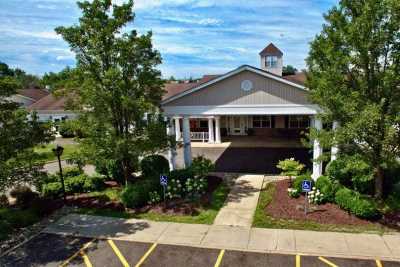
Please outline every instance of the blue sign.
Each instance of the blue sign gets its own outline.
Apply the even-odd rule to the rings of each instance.
[[[160,184],[163,186],[167,186],[168,182],[168,177],[165,175],[160,175]]]
[[[307,180],[303,180],[302,183],[302,191],[305,192],[310,192],[312,189],[312,182]]]

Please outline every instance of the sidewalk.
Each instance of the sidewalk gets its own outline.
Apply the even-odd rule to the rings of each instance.
[[[256,209],[261,188],[263,184],[264,175],[251,175],[247,174],[245,175],[240,175],[236,180],[228,196],[224,205],[218,214],[214,221],[214,225],[223,225],[234,226],[251,227],[254,214]]]
[[[363,234],[304,231],[280,229],[267,229],[213,225],[183,224],[130,219],[124,219],[95,216],[71,214],[46,228],[44,232],[49,233],[98,238],[106,238],[131,241],[148,242],[155,242],[165,244],[185,245],[199,247],[275,253],[303,254],[321,256],[392,260],[400,260],[400,234],[389,235]]]

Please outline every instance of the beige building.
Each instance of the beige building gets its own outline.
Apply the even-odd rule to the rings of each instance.
[[[218,144],[232,137],[238,138],[242,137],[253,136],[252,140],[258,139],[263,140],[267,139],[283,143],[295,140],[300,141],[301,133],[307,131],[311,127],[322,129],[322,122],[315,116],[320,112],[320,108],[308,99],[308,89],[304,87],[305,75],[304,73],[282,77],[283,54],[275,45],[271,44],[260,52],[261,68],[245,65],[222,75],[208,75],[196,83],[175,83],[167,84],[165,88],[167,92],[162,102],[163,113],[171,120],[169,131],[169,135],[175,135],[178,141],[183,141],[185,165],[191,165],[191,145],[193,141],[207,142],[211,144]],[[322,173],[322,163],[313,160],[313,179],[318,178]],[[319,158],[322,153],[318,140],[314,140],[313,159]],[[174,158],[175,153],[171,150],[170,155],[171,168],[175,167]]]

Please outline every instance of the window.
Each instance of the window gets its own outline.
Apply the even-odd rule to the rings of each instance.
[[[310,120],[308,116],[289,116],[289,128],[308,128],[310,125]]]
[[[253,116],[253,128],[271,128],[271,116]]]
[[[278,66],[277,65],[278,57],[276,56],[267,56],[265,62],[266,67],[270,68],[274,68]]]
[[[208,120],[200,120],[199,127],[200,128],[208,128]]]

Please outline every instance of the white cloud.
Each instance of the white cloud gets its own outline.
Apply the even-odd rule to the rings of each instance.
[[[61,39],[61,36],[57,35],[57,33],[53,31],[40,31],[36,32],[34,31],[30,31],[14,29],[9,29],[1,28],[0,31],[0,33],[7,33],[14,36],[22,36],[39,38],[48,39]]]

